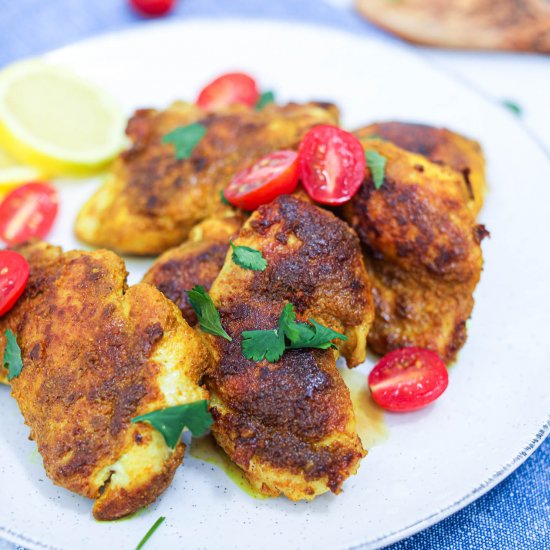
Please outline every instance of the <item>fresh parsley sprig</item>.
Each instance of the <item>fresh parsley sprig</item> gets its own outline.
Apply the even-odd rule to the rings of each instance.
[[[194,149],[206,134],[206,128],[203,124],[197,123],[193,123],[186,126],[179,127],[163,136],[162,143],[174,145],[176,159],[181,160],[189,159]]]
[[[259,361],[266,359],[270,362],[276,362],[281,358],[285,350],[309,348],[326,349],[336,346],[331,341],[335,339],[347,340],[346,336],[320,324],[313,319],[309,319],[309,324],[296,322],[296,314],[291,303],[285,305],[278,322],[278,329],[246,331],[242,333],[243,342],[242,343],[243,355],[248,359]]]
[[[267,104],[275,102],[275,95],[273,91],[267,91],[263,92],[260,96],[256,104],[255,109],[258,111],[262,110]]]
[[[8,381],[10,381],[17,377],[21,374],[23,367],[21,354],[21,350],[17,342],[15,335],[11,329],[7,329],[5,332],[6,342],[3,364],[4,368],[8,369]]]
[[[234,263],[244,269],[258,271],[264,271],[267,266],[267,262],[261,251],[246,246],[236,245],[230,239],[230,244],[232,248],[232,259]]]
[[[233,340],[222,327],[219,314],[212,300],[206,291],[204,287],[200,285],[196,285],[192,290],[186,292],[190,302],[198,318],[200,326],[207,333],[222,337],[229,341]]]
[[[183,431],[186,427],[192,432],[193,436],[198,437],[204,434],[210,428],[213,423],[213,419],[208,409],[208,404],[207,400],[201,400],[195,402],[177,406],[170,407],[158,410],[142,415],[136,417],[131,420],[132,423],[144,422],[148,422],[158,431],[162,434],[167,444],[172,449],[174,450],[181,438]]]
[[[375,189],[380,189],[384,182],[387,159],[382,155],[374,150],[370,149],[365,151],[365,155],[367,164],[371,172]]]

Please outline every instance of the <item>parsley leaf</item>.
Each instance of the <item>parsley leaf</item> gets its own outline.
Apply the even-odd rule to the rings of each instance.
[[[267,104],[275,102],[275,95],[273,91],[266,91],[261,94],[261,95],[256,104],[255,109],[258,111],[262,110]]]
[[[236,245],[230,239],[230,243],[232,248],[232,259],[235,264],[245,269],[256,271],[264,271],[267,266],[267,262],[263,256],[262,252],[249,247]]]
[[[222,327],[219,314],[213,302],[203,286],[197,285],[191,290],[186,292],[190,302],[198,318],[200,326],[206,332],[216,336],[220,336],[232,342],[232,339]]]
[[[384,182],[385,173],[385,169],[387,161],[386,157],[385,157],[374,150],[369,149],[365,152],[366,160],[368,166],[371,172],[374,184],[375,189],[380,189]]]
[[[136,550],[141,550],[158,528],[165,520],[166,518],[162,516],[157,519],[157,520],[153,525],[148,531],[139,543],[136,548]]]
[[[285,350],[284,334],[276,330],[255,330],[251,331],[244,331],[242,334],[243,339],[242,343],[243,355],[247,358],[256,361],[260,361],[265,358],[270,362],[276,362],[283,354]]]
[[[167,444],[172,449],[174,450],[181,438],[184,428],[187,427],[192,433],[196,437],[203,435],[209,429],[213,423],[213,419],[208,409],[208,404],[207,400],[201,400],[195,402],[177,406],[170,407],[158,410],[131,419],[131,423],[148,422],[158,431],[162,434]]]
[[[199,123],[192,123],[190,125],[179,127],[163,136],[162,143],[174,145],[176,159],[181,160],[188,159],[197,145],[202,139],[206,133],[206,127]]]
[[[21,355],[21,350],[18,344],[15,336],[11,329],[7,329],[5,333],[6,341],[6,346],[4,352],[4,368],[8,369],[8,382],[19,376],[22,371],[23,367]]]
[[[229,206],[231,206],[231,204],[227,199],[225,196],[224,191],[225,190],[220,190],[220,192],[219,193],[222,204]]]
[[[502,100],[502,104],[515,115],[520,116],[524,113],[522,109],[516,102],[509,100]]]
[[[306,324],[297,324],[299,334],[299,338],[293,339],[287,349],[311,348],[326,349],[337,347],[332,342],[333,339],[347,340],[347,337],[317,322],[313,319],[309,319],[309,322],[312,327]]]

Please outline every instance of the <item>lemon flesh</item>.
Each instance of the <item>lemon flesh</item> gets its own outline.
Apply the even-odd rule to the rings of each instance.
[[[21,165],[12,157],[0,148],[0,198],[10,190],[21,184],[41,179],[42,175],[40,171],[35,168]]]
[[[15,64],[0,72],[0,144],[15,158],[22,163],[29,164],[48,176],[65,175],[87,175],[105,166],[122,148],[124,140],[125,117],[116,102],[102,90],[65,69],[41,61],[33,60]]]

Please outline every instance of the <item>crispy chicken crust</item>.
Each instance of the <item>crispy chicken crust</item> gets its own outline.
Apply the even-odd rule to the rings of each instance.
[[[110,520],[130,514],[151,503],[166,489],[183,457],[185,446],[180,443],[173,452],[166,444],[161,434],[146,423],[130,424],[132,417],[165,407],[205,399],[208,394],[197,384],[207,356],[201,337],[186,324],[176,306],[150,285],[140,284],[127,289],[124,261],[112,252],[101,250],[93,252],[74,251],[63,254],[60,249],[41,243],[20,248],[31,265],[31,280],[25,292],[13,310],[0,320],[0,357],[4,352],[4,331],[9,327],[15,332],[22,351],[23,369],[20,375],[12,380],[12,391],[42,457],[47,474],[56,484],[96,501],[92,510],[97,519]]]
[[[300,321],[312,318],[347,335],[350,340],[339,348],[351,367],[365,358],[365,339],[374,314],[369,281],[363,264],[358,238],[348,226],[333,215],[298,197],[282,196],[270,204],[260,207],[248,220],[234,243],[261,250],[268,263],[265,272],[246,270],[233,263],[229,253],[220,274],[212,286],[210,294],[219,311],[223,326],[232,337],[232,343],[220,337],[209,337],[214,357],[213,365],[207,370],[204,381],[211,394],[211,406],[215,421],[213,432],[217,441],[233,461],[243,469],[248,479],[259,491],[272,496],[283,494],[293,500],[310,499],[329,490],[337,494],[346,478],[355,473],[365,452],[355,429],[355,419],[349,392],[336,367],[336,354],[334,350],[303,349],[286,352],[277,363],[248,361],[243,355],[241,334],[245,330],[274,329],[285,303],[293,303]]]
[[[317,124],[338,124],[338,113],[335,106],[323,103],[293,104],[282,106],[271,104],[259,111],[237,106],[225,112],[205,114],[192,104],[176,103],[165,111],[139,110],[129,122],[127,132],[133,143],[115,162],[111,173],[103,185],[81,210],[74,228],[79,239],[89,244],[133,254],[148,255],[157,254],[182,243],[187,237],[192,227],[206,218],[215,216],[223,206],[219,195],[234,175],[263,156],[275,150],[296,147],[307,130]],[[162,136],[176,128],[198,121],[207,128],[206,135],[194,149],[189,159],[176,160],[173,144],[162,144]]]
[[[479,280],[482,267],[481,239],[488,234],[483,226],[476,225],[473,212],[469,206],[469,192],[460,173],[446,166],[433,163],[423,156],[406,151],[389,142],[361,137],[365,150],[374,149],[387,158],[384,183],[379,190],[375,190],[370,171],[356,196],[343,208],[344,216],[359,235],[365,255],[366,266],[372,281],[376,313],[374,323],[368,337],[369,346],[377,353],[384,354],[399,347],[418,346],[433,349],[448,363],[453,361],[466,339],[466,321],[470,316],[474,302],[472,294]]]

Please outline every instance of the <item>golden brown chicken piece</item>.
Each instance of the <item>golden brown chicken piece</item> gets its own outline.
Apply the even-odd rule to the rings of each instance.
[[[293,500],[310,499],[329,490],[338,493],[345,479],[356,472],[360,460],[365,454],[355,428],[355,419],[349,392],[336,367],[335,350],[300,349],[286,352],[277,363],[248,361],[243,355],[241,333],[246,330],[275,329],[284,304],[291,302],[295,307],[299,321],[311,318],[347,335],[349,340],[339,348],[351,367],[365,359],[365,338],[374,315],[369,282],[363,263],[358,238],[345,223],[309,202],[293,196],[281,196],[270,204],[260,207],[248,220],[234,243],[261,250],[268,264],[264,272],[246,270],[234,264],[229,253],[222,271],[212,286],[210,294],[219,311],[223,327],[233,338],[231,342],[219,337],[210,337],[215,361],[203,380],[211,394],[211,406],[215,421],[213,432],[218,443],[260,492],[274,496],[282,494]]]
[[[397,122],[385,122],[368,125],[355,133],[361,139],[367,139],[374,135],[391,142],[405,150],[422,155],[434,163],[448,166],[461,173],[468,192],[468,204],[476,217],[482,207],[487,184],[485,174],[485,160],[479,143],[449,130],[420,124]]]
[[[259,112],[237,106],[226,112],[205,114],[192,105],[177,103],[165,111],[141,110],[130,120],[127,133],[134,144],[115,161],[111,174],[103,185],[81,210],[76,223],[76,234],[82,241],[95,246],[103,246],[126,253],[148,255],[157,254],[180,244],[186,239],[191,228],[204,219],[215,216],[222,207],[220,194],[235,174],[265,155],[275,150],[296,147],[304,133],[314,125],[324,123],[335,124],[339,121],[336,106],[320,103],[278,105],[270,104]],[[206,127],[206,133],[187,160],[177,160],[173,144],[162,144],[162,137],[169,131],[198,121]]]
[[[23,368],[21,374],[11,381],[12,391],[42,457],[47,474],[56,484],[96,501],[93,509],[96,519],[109,520],[130,514],[155,500],[169,485],[183,457],[185,447],[181,442],[172,452],[161,434],[145,423],[130,424],[133,417],[162,408],[205,399],[208,394],[197,384],[207,356],[201,337],[186,324],[176,306],[150,285],[140,284],[127,289],[124,261],[111,252],[101,250],[93,252],[74,251],[63,254],[59,249],[40,243],[19,249],[29,260],[31,267],[31,282],[13,310],[0,320],[0,358],[4,353],[6,327],[15,331],[22,352]]]
[[[197,317],[189,301],[186,291],[191,289],[196,285],[200,285],[209,290],[213,282],[218,275],[223,265],[230,245],[229,240],[237,234],[242,224],[243,216],[238,214],[223,218],[213,218],[203,221],[192,229],[186,242],[181,245],[166,252],[157,259],[143,278],[143,282],[151,284],[156,287],[167,297],[179,307],[185,320],[192,326],[196,325]]]
[[[382,354],[400,347],[413,345],[433,349],[448,363],[453,360],[466,339],[466,321],[470,316],[474,302],[472,295],[480,277],[482,266],[481,240],[487,233],[484,227],[476,224],[473,214],[468,206],[469,192],[460,173],[448,167],[433,163],[423,156],[408,152],[387,141],[361,138],[364,148],[374,150],[387,158],[384,183],[379,190],[375,190],[371,174],[367,169],[367,176],[358,193],[344,208],[344,216],[359,235],[365,254],[367,269],[371,278],[376,312],[374,323],[368,338],[369,346],[376,352]]]

